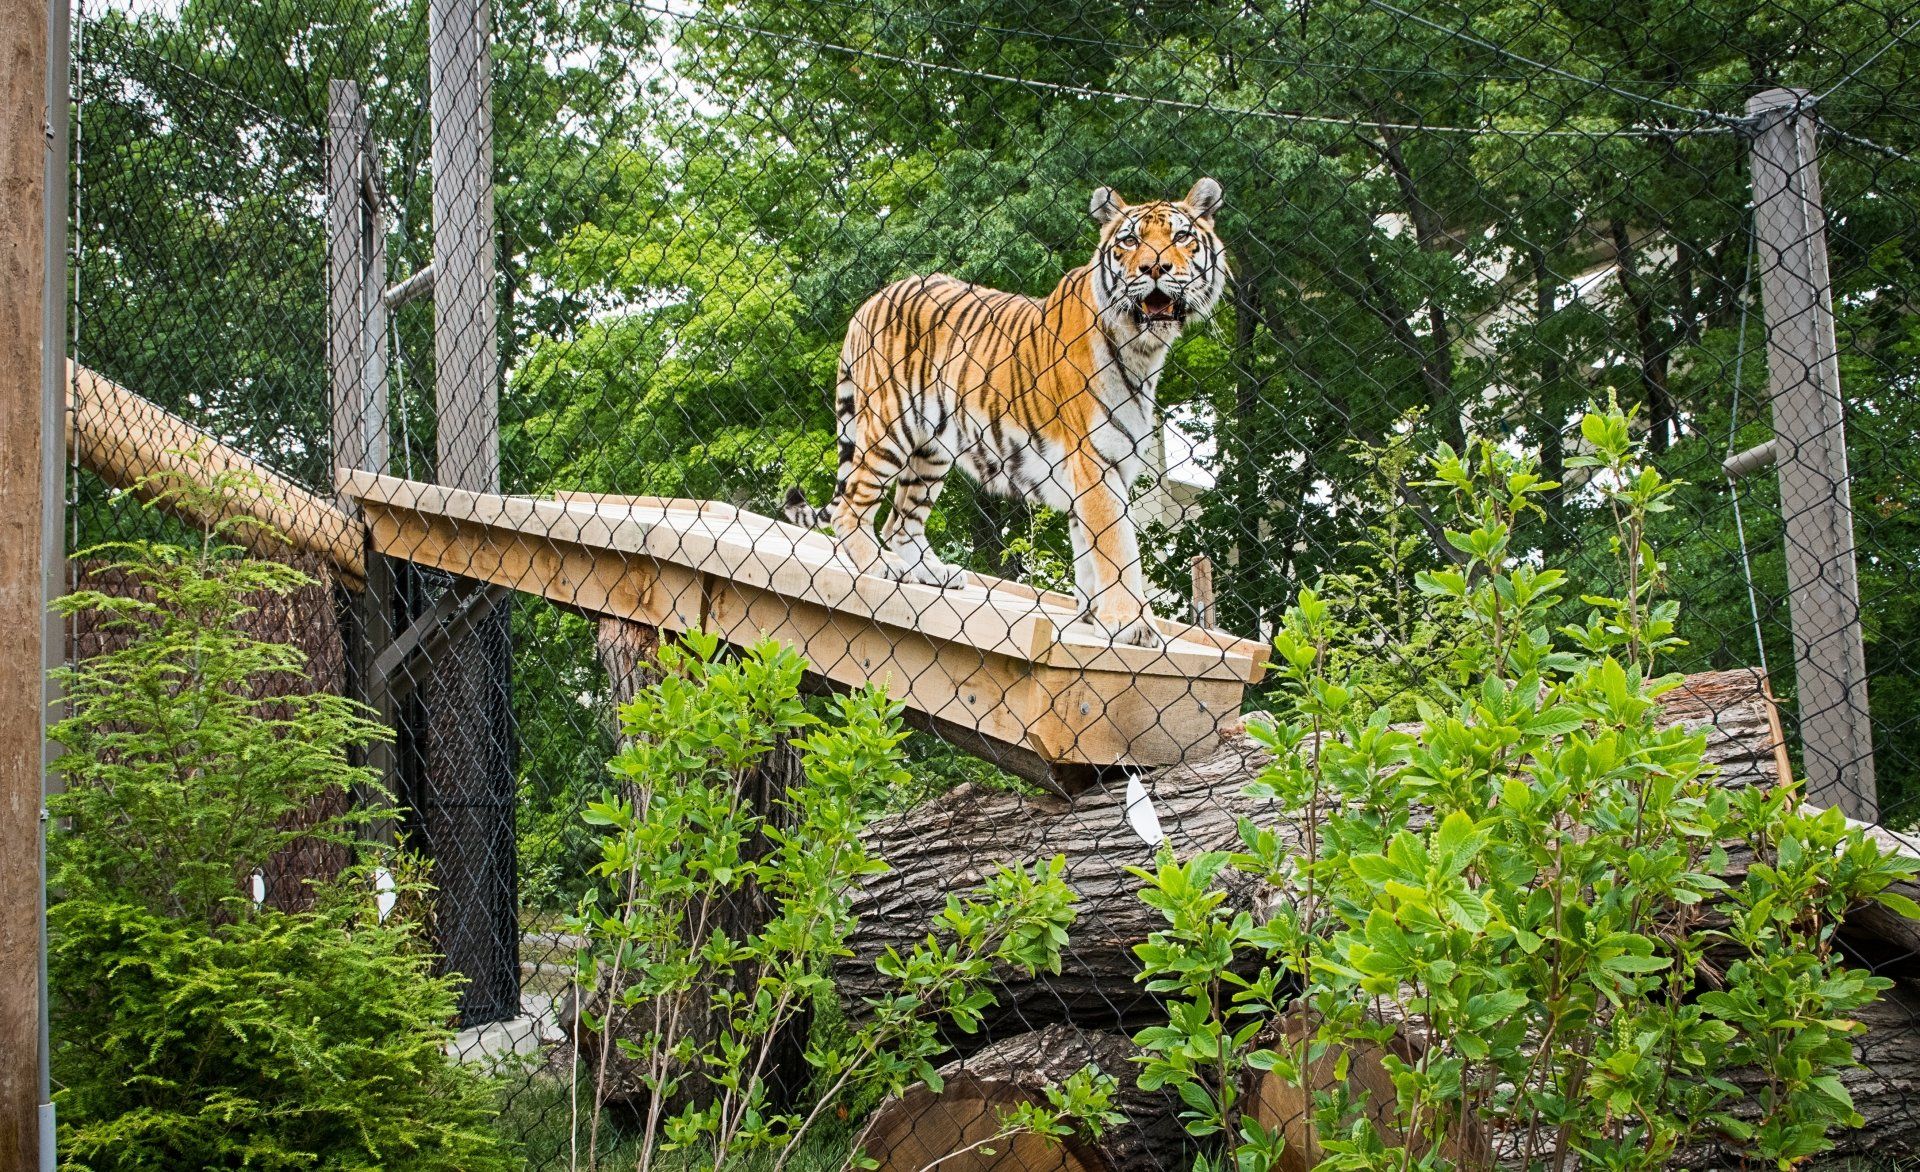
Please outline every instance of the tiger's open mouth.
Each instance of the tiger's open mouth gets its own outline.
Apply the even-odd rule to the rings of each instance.
[[[1156,322],[1183,322],[1187,315],[1187,307],[1184,300],[1155,288],[1137,301],[1134,312],[1136,321],[1141,323]]]

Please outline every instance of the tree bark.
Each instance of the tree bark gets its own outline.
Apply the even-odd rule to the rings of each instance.
[[[948,896],[978,885],[998,863],[1026,864],[1064,855],[1067,881],[1081,898],[1059,974],[998,973],[998,1004],[989,1008],[978,1035],[955,1034],[947,1040],[962,1054],[1047,1023],[1069,1022],[1084,1029],[1133,1031],[1166,1020],[1162,1002],[1138,983],[1139,966],[1132,949],[1165,922],[1137,898],[1142,885],[1126,868],[1150,863],[1154,850],[1127,827],[1124,781],[1112,780],[1072,797],[1026,796],[963,786],[902,815],[879,820],[867,832],[868,844],[893,870],[870,879],[852,902],[858,925],[850,941],[852,955],[836,964],[835,980],[848,1016],[863,1019],[866,1000],[894,992],[874,964],[890,946],[904,953],[923,937]],[[1177,854],[1239,849],[1238,820],[1243,816],[1286,837],[1297,833],[1271,802],[1244,793],[1268,762],[1265,751],[1242,732],[1226,736],[1213,754],[1142,778],[1167,839]],[[1770,785],[1779,777],[1771,714],[1754,672],[1732,671],[1697,675],[1665,702],[1668,719],[1707,730],[1707,759],[1720,767],[1722,785]],[[1256,911],[1263,887],[1230,874],[1225,877],[1233,906]]]
[[[937,1094],[921,1083],[878,1108],[856,1141],[856,1148],[878,1162],[877,1172],[920,1172],[936,1160],[943,1172],[1157,1172],[1191,1167],[1195,1148],[1178,1120],[1180,1101],[1172,1093],[1140,1091],[1136,1083],[1140,1050],[1123,1036],[1057,1025],[1015,1036],[940,1069],[942,1088]],[[1000,1137],[1003,1116],[1024,1102],[1045,1106],[1044,1087],[1062,1081],[1090,1064],[1117,1082],[1110,1108],[1124,1118],[1097,1137],[1078,1136],[1057,1142],[1029,1134]]]
[[[1427,1156],[1434,1146],[1428,1135],[1416,1135],[1411,1145],[1395,1119],[1398,1092],[1382,1059],[1389,1052],[1402,1061],[1413,1065],[1423,1057],[1427,1047],[1396,1027],[1385,1046],[1363,1041],[1341,1049],[1330,1047],[1313,1059],[1310,1044],[1321,1023],[1318,1015],[1299,1008],[1268,1024],[1258,1041],[1261,1046],[1291,1057],[1305,1068],[1305,1083],[1270,1072],[1250,1072],[1243,1110],[1266,1130],[1283,1134],[1287,1142],[1277,1164],[1278,1172],[1308,1172],[1329,1154],[1319,1147],[1313,1122],[1315,1096],[1345,1086],[1355,1103],[1365,1102],[1363,1114],[1386,1146],[1409,1146],[1417,1159]],[[1439,1147],[1451,1166],[1470,1169],[1486,1166],[1494,1147],[1477,1118],[1470,1113],[1448,1122]],[[1339,1060],[1345,1058],[1348,1067],[1344,1077],[1339,1076]]]

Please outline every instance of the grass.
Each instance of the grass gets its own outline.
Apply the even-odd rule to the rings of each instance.
[[[502,1133],[521,1148],[524,1167],[531,1172],[552,1172],[563,1169],[592,1172],[635,1168],[641,1152],[641,1136],[636,1128],[619,1124],[617,1113],[602,1120],[596,1164],[590,1170],[586,1162],[588,1124],[583,1105],[577,1144],[577,1163],[571,1135],[570,1089],[563,1070],[548,1069],[506,1090],[497,1123]],[[853,1133],[850,1125],[838,1123],[811,1135],[787,1166],[788,1172],[839,1172],[851,1148]],[[708,1172],[712,1167],[711,1152],[700,1149],[688,1149],[656,1154],[654,1172]],[[726,1172],[770,1172],[775,1157],[773,1152],[760,1152],[729,1160]]]

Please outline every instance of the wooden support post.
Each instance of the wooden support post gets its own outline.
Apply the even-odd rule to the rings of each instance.
[[[387,471],[386,378],[385,232],[381,209],[367,197],[376,184],[367,117],[357,85],[349,81],[330,81],[326,216],[328,231],[329,309],[328,349],[332,398],[331,427],[336,467],[383,472]]]
[[[1809,801],[1821,806],[1837,805],[1850,817],[1875,822],[1878,813],[1837,348],[1816,150],[1815,118],[1804,91],[1774,88],[1749,100],[1747,113],[1757,122],[1750,155],[1754,218],[1768,347],[1769,377],[1796,666],[1797,709]]]
[[[496,267],[488,0],[430,0],[429,7],[435,295],[435,355],[437,394],[437,478],[441,484],[478,491],[499,489],[497,377]]]
[[[461,1006],[464,1025],[513,1017],[519,1008],[514,753],[510,699],[511,605],[501,605],[434,659],[418,692],[423,717],[422,792],[415,795],[440,894],[436,916],[447,965],[468,978]],[[489,0],[428,0],[429,37],[437,440],[436,479],[446,486],[489,492],[499,489],[498,388]]]
[[[384,473],[389,472],[389,453],[385,218],[378,200],[379,177],[365,109],[357,84],[337,79],[330,82],[327,194],[331,427],[335,467]],[[397,619],[395,571],[388,560],[368,549],[364,556],[366,587],[351,603],[351,618],[347,625],[349,693],[370,706],[389,728],[398,725],[398,711],[386,678],[372,668],[393,641]],[[390,795],[399,784],[396,745],[382,742],[367,749],[365,763],[378,771]],[[390,841],[394,827],[384,822],[376,827],[376,836]],[[352,517],[359,513],[353,500],[339,498],[340,507]],[[377,794],[364,794],[362,802],[383,802]]]
[[[0,459],[0,1168],[25,1170],[52,1167],[51,1108],[46,1105],[44,870],[41,817],[46,770],[47,565],[60,490],[48,471],[59,468],[59,394],[49,403],[47,365],[64,355],[49,289],[58,297],[60,264],[50,253],[53,213],[64,223],[64,200],[49,189],[66,147],[61,109],[66,90],[64,58],[49,50],[64,26],[51,21],[47,0],[3,0],[0,11],[0,205],[0,434],[8,437]]]
[[[1213,566],[1209,557],[1203,554],[1192,557],[1190,564],[1194,624],[1203,628],[1212,628],[1215,616],[1215,596]]]

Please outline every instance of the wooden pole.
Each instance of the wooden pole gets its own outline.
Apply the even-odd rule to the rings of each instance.
[[[43,1168],[43,1135],[44,865],[41,816],[45,773],[46,551],[48,442],[45,362],[59,341],[48,337],[49,138],[54,122],[49,105],[50,28],[48,0],[5,0],[0,5],[0,434],[8,438],[0,459],[0,1169]]]
[[[1840,378],[1816,148],[1815,120],[1804,91],[1775,88],[1750,99],[1747,113],[1757,123],[1750,153],[1755,230],[1768,346],[1769,377],[1796,664],[1797,709],[1809,801],[1819,806],[1838,806],[1850,817],[1872,822],[1878,814]]]
[[[332,435],[336,469],[389,472],[386,263],[386,223],[378,198],[379,176],[365,108],[357,84],[337,79],[330,82],[327,208],[329,285],[329,359]],[[398,710],[388,679],[373,669],[393,642],[399,621],[395,570],[387,558],[364,551],[365,588],[351,603],[346,631],[350,695],[370,706],[385,725],[398,725]],[[364,763],[378,771],[390,795],[398,789],[397,745],[383,741],[367,748]],[[341,494],[335,499],[343,513],[358,518],[358,504]],[[375,836],[390,842],[394,827],[381,822]],[[361,794],[362,803],[389,804],[380,794]]]
[[[435,295],[435,353],[437,396],[437,477],[441,484],[478,491],[499,489],[495,268],[496,264],[488,0],[429,0]]]
[[[519,1011],[514,752],[510,701],[511,609],[503,604],[458,640],[450,640],[417,691],[422,714],[421,792],[415,796],[440,893],[437,911],[441,948],[449,967],[467,977],[461,1013],[465,1025],[512,1017]],[[488,0],[429,0],[430,113],[432,129],[436,398],[436,478],[444,485],[489,493],[500,488],[498,441],[498,357],[495,274],[496,264]]]
[[[68,227],[71,47],[70,12],[66,0],[48,0],[47,108],[45,241],[46,273],[43,320],[41,419],[42,508],[41,551],[43,599],[49,601],[69,590],[66,523],[67,449]],[[43,820],[41,842],[38,1116],[40,1172],[53,1172],[57,1163],[57,1133],[50,1074],[51,1037],[46,910],[45,824]],[[64,696],[52,673],[65,662],[67,649],[65,618],[42,605],[43,693],[41,712],[43,727],[53,721]],[[43,734],[43,796],[59,789],[60,782],[50,766],[61,750]]]
[[[365,379],[369,341],[366,335],[368,320],[362,301],[368,262],[364,222],[368,215],[363,190],[370,178],[365,171],[367,124],[357,85],[336,78],[329,84],[329,138],[326,199],[329,321],[328,352],[331,399],[331,434],[336,468],[369,469],[371,437],[365,425],[368,393]]]
[[[1211,628],[1215,620],[1215,597],[1213,565],[1208,555],[1201,554],[1193,557],[1190,562],[1192,597],[1195,625],[1204,628]]]

